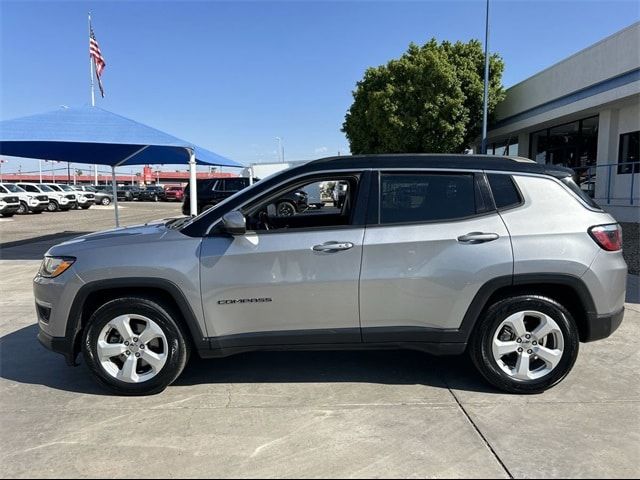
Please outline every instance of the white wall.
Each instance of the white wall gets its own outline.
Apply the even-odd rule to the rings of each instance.
[[[496,115],[498,120],[508,117],[605,80],[612,78],[640,67],[640,56],[639,52],[640,38],[640,21],[629,27],[548,68],[512,87],[508,91],[507,98],[497,108]]]

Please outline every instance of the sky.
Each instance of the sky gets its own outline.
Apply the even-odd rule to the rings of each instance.
[[[283,137],[286,160],[306,160],[340,153],[349,154],[348,143],[340,128],[353,97],[351,93],[367,67],[380,65],[401,55],[411,42],[484,39],[485,1],[287,1],[283,2],[261,1],[10,1],[0,0],[0,121],[51,110],[63,105],[81,105],[90,103],[87,13],[92,12],[94,30],[107,63],[103,78],[107,98],[98,98],[96,105],[160,129],[245,164],[278,161],[277,137]],[[504,85],[511,86],[640,19],[640,9],[638,1],[609,1],[491,0],[490,51],[499,53],[505,61]],[[4,172],[37,169],[37,162],[11,159],[2,166]]]

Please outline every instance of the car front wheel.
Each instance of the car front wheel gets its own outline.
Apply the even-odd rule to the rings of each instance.
[[[59,206],[56,202],[50,201],[47,205],[47,211],[52,212],[58,211],[59,210]]]
[[[98,309],[91,317],[83,335],[83,351],[85,360],[89,368],[100,384],[120,395],[151,395],[161,392],[181,374],[188,359],[189,347],[185,337],[175,319],[176,313],[154,300],[136,297],[126,297],[109,301]]]
[[[469,352],[475,365],[483,376],[494,386],[509,393],[541,393],[564,379],[572,369],[578,354],[579,346],[579,333],[574,320],[569,311],[553,299],[535,295],[523,295],[502,300],[491,306],[480,321],[471,341]]]
[[[106,206],[110,205],[111,202],[110,198],[106,197],[104,197],[101,201],[101,205]]]

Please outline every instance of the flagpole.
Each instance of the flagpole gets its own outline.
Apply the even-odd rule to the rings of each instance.
[[[89,55],[90,65],[90,77],[91,99],[91,106],[95,106],[95,99],[94,78],[94,71],[93,60],[91,56],[92,55]],[[89,37],[91,36],[91,15],[90,11],[88,15]]]
[[[94,78],[94,69],[93,60],[90,54],[89,56],[90,64],[90,74],[91,96],[91,103],[92,107],[95,107],[95,101]],[[97,165],[94,165],[94,181],[96,186],[98,183],[98,169]],[[91,36],[91,13],[89,12],[88,16],[89,32],[89,36]]]

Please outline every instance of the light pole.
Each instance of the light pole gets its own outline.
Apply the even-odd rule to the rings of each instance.
[[[486,14],[485,37],[485,58],[484,81],[484,94],[483,117],[482,135],[481,150],[480,154],[486,154],[487,150],[487,138],[488,106],[489,84],[489,0],[486,1]]]
[[[278,149],[279,147],[278,154],[280,162],[284,163],[284,152],[283,139],[280,137],[275,137],[278,142]]]

